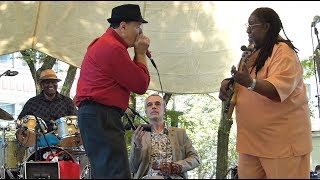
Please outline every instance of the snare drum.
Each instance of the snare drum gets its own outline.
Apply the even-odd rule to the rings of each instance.
[[[5,168],[8,169],[17,169],[18,164],[20,164],[23,160],[24,155],[25,151],[25,148],[21,147],[17,141],[15,134],[16,130],[16,123],[13,121],[1,121],[0,124],[0,166]]]
[[[60,142],[58,145],[62,147],[77,147],[80,145],[82,145],[82,141],[79,128],[78,129],[77,116],[65,116],[67,117],[62,117],[56,120],[55,124],[57,128],[56,127],[55,133],[58,138],[60,138]]]
[[[35,145],[36,135],[37,120],[36,120],[35,116],[31,115],[25,115],[21,120],[17,120],[17,127],[18,129],[16,133],[16,136],[18,140],[22,145],[26,147],[30,147]],[[40,126],[42,130],[39,131],[39,133],[46,133],[47,131],[47,126],[45,122],[45,121],[38,117],[37,117],[40,123]]]

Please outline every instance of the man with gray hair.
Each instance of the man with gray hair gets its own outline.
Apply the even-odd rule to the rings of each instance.
[[[200,158],[197,152],[193,146],[191,141],[187,135],[185,129],[174,127],[166,127],[164,118],[165,104],[162,97],[156,94],[151,94],[145,101],[145,112],[151,124],[151,132],[146,132],[141,125],[136,129],[132,137],[130,160],[131,169],[134,174],[134,178],[153,179],[184,179],[188,178],[187,171],[191,170],[199,166],[200,162]]]
[[[112,9],[111,18],[108,19],[110,26],[102,36],[94,40],[89,46],[81,66],[80,75],[77,87],[76,96],[76,104],[79,108],[78,122],[85,150],[91,164],[92,178],[113,179],[127,179],[131,178],[125,139],[124,137],[125,131],[121,118],[128,106],[130,93],[144,94],[148,88],[150,80],[150,76],[147,67],[146,53],[148,49],[150,41],[143,33],[141,29],[141,25],[148,22],[142,18],[139,5],[125,4]],[[134,46],[134,58],[132,61],[127,49]]]

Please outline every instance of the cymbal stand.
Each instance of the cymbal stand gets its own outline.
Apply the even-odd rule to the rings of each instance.
[[[10,179],[14,179],[15,178],[12,173],[11,170],[6,168],[5,159],[6,156],[7,158],[6,152],[7,154],[6,149],[7,145],[8,146],[6,135],[6,131],[10,131],[10,127],[8,124],[7,127],[0,127],[0,130],[4,131],[3,132],[3,141],[0,143],[2,143],[1,148],[3,148],[3,158],[2,156],[3,163],[1,167],[1,179],[5,179],[6,177],[6,173],[7,173]]]
[[[91,166],[89,161],[88,165],[85,166],[84,170],[82,170],[80,175],[80,179],[91,179]]]
[[[320,51],[320,42],[318,34],[318,31],[316,27],[314,25],[314,32],[315,32],[318,43],[318,44],[315,50],[314,54],[313,58],[314,57],[315,64],[316,68],[316,74],[318,74],[319,81],[320,83],[320,60],[318,52],[319,49]],[[318,105],[317,103],[319,114],[319,118],[320,116],[320,97],[318,89],[317,91],[317,96],[316,94]]]
[[[0,156],[2,156],[2,157],[1,161],[2,159],[0,170],[0,177],[1,179],[5,179],[5,170],[6,172],[5,165],[5,158],[4,160],[5,156],[5,145],[6,147],[5,142],[6,144],[5,137],[5,128],[4,128],[0,126],[0,130],[4,132],[2,132],[3,134],[4,135],[0,137],[0,141],[1,149],[2,149],[0,153],[1,153]]]

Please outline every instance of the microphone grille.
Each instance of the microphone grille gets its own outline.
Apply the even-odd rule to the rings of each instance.
[[[247,49],[248,48],[244,45],[242,45],[241,48],[242,51],[246,51]]]

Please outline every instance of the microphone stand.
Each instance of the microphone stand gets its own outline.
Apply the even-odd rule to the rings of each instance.
[[[134,115],[136,115],[144,121],[145,123],[150,124],[147,120],[146,120],[138,113],[133,109],[129,107],[128,107]],[[128,119],[129,119],[129,118],[128,117]]]
[[[0,75],[0,77],[4,75],[7,75],[8,72],[10,72],[10,70],[8,70],[6,71]]]
[[[155,69],[156,69],[159,81],[162,95],[164,95],[164,94],[161,81],[159,72],[157,67],[152,57],[151,56],[150,51],[149,53],[148,51],[147,56],[150,60]]]
[[[318,51],[316,50],[320,50],[320,42],[318,34],[318,31],[315,25],[314,28],[314,29],[318,43],[318,44],[315,51],[314,56],[315,59],[314,59],[316,63],[315,63],[316,65],[317,73],[319,77],[318,77],[319,79],[319,83],[320,81],[320,74],[319,76],[320,70],[320,60],[318,55]],[[316,96],[318,101],[318,106],[319,116],[320,118],[320,98],[318,93]]]
[[[39,133],[40,135],[39,128],[41,132],[44,137],[45,141],[46,141],[47,145],[49,148],[51,152],[52,156],[54,156],[54,154],[46,138],[44,130],[41,128],[41,124],[37,116],[33,115],[35,117],[37,124],[35,128],[36,133],[35,144],[35,161],[39,160],[38,159],[38,145]],[[40,156],[41,158],[41,153]]]
[[[136,128],[132,121],[126,112],[125,114],[128,120],[128,122],[133,130],[136,130]]]

